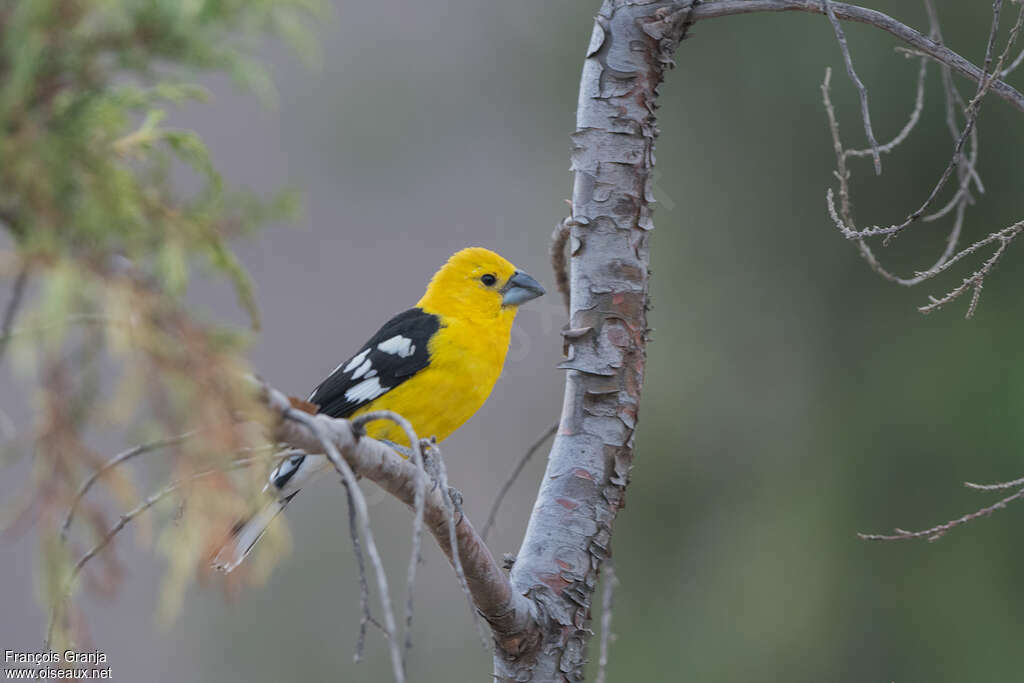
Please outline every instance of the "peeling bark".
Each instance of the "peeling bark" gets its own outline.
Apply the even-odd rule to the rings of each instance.
[[[572,157],[575,176],[570,226],[570,325],[564,332],[567,376],[561,420],[540,491],[510,580],[514,589],[537,604],[540,641],[514,652],[499,648],[495,658],[495,677],[503,681],[581,681],[583,677],[591,602],[603,560],[608,557],[613,522],[623,503],[633,457],[633,437],[644,374],[648,300],[650,212],[657,90],[690,21],[690,4],[606,0],[597,16],[582,73]]]

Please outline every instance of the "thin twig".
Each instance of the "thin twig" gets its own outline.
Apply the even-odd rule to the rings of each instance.
[[[967,312],[968,318],[974,315],[983,286],[983,280],[991,271],[1009,244],[1024,228],[1024,222],[1010,226],[954,254],[961,231],[968,198],[965,192],[957,206],[957,213],[943,253],[931,268],[917,272],[913,278],[901,278],[887,271],[880,263],[863,237],[864,231],[858,231],[853,220],[849,189],[850,172],[846,164],[847,154],[842,145],[839,133],[839,126],[830,97],[831,69],[827,69],[821,89],[837,164],[835,175],[839,183],[839,205],[837,209],[832,188],[827,189],[826,200],[829,214],[838,229],[845,237],[856,241],[860,252],[874,270],[887,279],[905,286],[913,286],[944,272],[952,265],[986,245],[1000,242],[996,252],[977,270],[959,286],[940,299],[932,298],[930,303],[918,309],[926,314],[961,296],[970,288],[972,295]],[[961,165],[961,177],[970,180],[965,175],[970,172]],[[953,122],[951,132],[963,140]],[[933,19],[933,35],[938,31],[934,18],[934,13],[930,12]],[[947,86],[947,102],[954,98]],[[1015,27],[1019,26],[1024,14],[1023,10]]]
[[[831,196],[827,194],[830,215],[846,237],[856,239],[858,250],[873,270],[886,279],[902,286],[915,286],[929,277],[927,273],[938,270],[953,256],[961,234],[966,207],[970,197],[966,189],[960,194],[956,215],[944,249],[934,264],[922,274],[909,278],[900,277],[884,268],[865,239],[855,237],[856,228],[852,214],[849,189],[850,173],[846,166],[846,157],[856,155],[844,150],[840,140],[838,124],[829,94],[830,71],[827,70],[822,92],[837,162],[836,176],[839,181],[840,205],[842,220],[838,220]],[[941,76],[946,102],[946,120],[954,143],[961,133],[955,119],[957,102],[963,102],[952,83],[949,67],[942,65]],[[977,157],[977,126],[971,133],[971,154],[966,164],[960,163],[958,170],[962,180],[966,173],[974,178],[980,191],[985,191],[975,169]],[[931,0],[925,0],[930,26],[930,38],[941,42],[941,30],[936,12]],[[917,104],[922,101],[923,83],[919,73]],[[931,220],[930,215],[923,220]]]
[[[546,440],[556,433],[559,423],[556,422],[550,426],[539,436],[520,459],[510,476],[504,482],[491,506],[487,519],[481,531],[481,536],[486,541],[490,531],[494,524],[499,510],[504,498],[529,461]]]
[[[556,281],[557,290],[561,293],[567,312],[570,308],[571,300],[571,293],[566,248],[571,236],[571,230],[568,220],[563,220],[555,229],[552,235],[552,240],[550,248],[550,258]]]
[[[327,434],[317,417],[289,408],[281,412],[284,418],[301,424],[312,432],[324,450],[326,455],[342,478],[353,501],[369,557],[376,576],[390,655],[393,674],[397,683],[405,683],[405,674],[401,647],[398,642],[396,627],[386,574],[370,525],[366,502],[351,468]]]
[[[994,242],[998,240],[999,246],[989,259],[985,261],[981,267],[970,276],[964,279],[962,283],[942,297],[937,299],[931,296],[931,303],[919,307],[918,310],[923,313],[929,313],[941,307],[959,297],[969,289],[973,289],[972,298],[965,317],[970,319],[975,312],[983,283],[985,277],[989,274],[1008,246],[1020,231],[1019,227],[1008,236],[997,232]]]
[[[953,265],[985,246],[998,242],[999,246],[989,259],[985,261],[979,269],[964,279],[961,284],[940,298],[930,297],[930,303],[919,307],[919,312],[926,313],[934,311],[964,294],[969,289],[973,289],[974,293],[966,317],[973,317],[984,278],[989,275],[1009,245],[1024,229],[1024,220],[990,235],[955,254],[929,270],[917,273],[913,281],[905,281],[914,284],[926,280],[946,271]],[[826,196],[829,213],[840,232],[845,229],[842,220],[837,214],[831,187]],[[958,226],[962,219],[958,217]]]
[[[858,537],[864,540],[880,540],[884,541],[899,540],[906,540],[918,538],[926,538],[930,542],[936,541],[952,529],[982,517],[987,516],[998,510],[1005,508],[1007,504],[1024,496],[1024,487],[1015,493],[1000,500],[993,504],[931,528],[919,531],[909,531],[901,529],[894,529],[895,533],[890,535],[878,534],[868,534],[858,533]]]
[[[948,66],[962,76],[977,83],[984,79],[986,75],[980,68],[935,40],[879,11],[845,3],[830,2],[834,12],[840,21],[851,21],[868,25],[888,33],[933,59]],[[694,22],[726,16],[764,12],[780,12],[795,11],[811,13],[824,13],[820,2],[809,0],[717,0],[693,5],[691,17]],[[991,86],[992,93],[1006,101],[1019,111],[1024,112],[1024,94],[1001,80],[996,80]]]
[[[373,623],[386,633],[386,629],[373,618],[369,604],[369,587],[366,575],[365,561],[362,550],[357,525],[357,517],[352,496],[347,483],[343,479],[342,484],[346,492],[346,497],[348,512],[348,524],[350,537],[356,559],[359,578],[360,592],[360,611],[361,615],[358,636],[353,660],[358,663],[362,658],[364,652],[367,629],[368,624]]]
[[[155,440],[126,450],[110,459],[92,473],[83,483],[73,499],[60,529],[60,541],[65,541],[79,503],[99,478],[112,469],[131,459],[141,455],[177,445],[194,436],[198,432],[195,430],[167,438]]]
[[[959,177],[959,187],[944,207],[922,218],[922,222],[930,222],[940,219],[946,215],[956,206],[962,213],[965,204],[973,201],[969,191],[971,180],[975,183],[980,194],[985,192],[984,188],[977,170],[977,162],[979,146],[977,122],[970,130],[970,154],[965,158],[962,152],[957,160],[957,169]],[[950,69],[943,65],[941,69],[943,87],[945,98],[946,122],[954,143],[961,134],[956,119],[957,109],[967,113],[968,107],[953,82]],[[943,41],[942,34],[937,11],[932,0],[924,0],[930,26],[930,35],[934,40]]]
[[[14,321],[22,302],[29,275],[29,268],[28,263],[24,263],[20,269],[14,281],[11,294],[4,312],[3,320],[0,326],[0,359],[2,359],[9,343]]]
[[[44,650],[48,650],[52,640],[53,630],[62,606],[69,599],[76,580],[87,563],[109,545],[113,540],[130,522],[187,483],[215,474],[236,469],[241,469],[266,460],[262,455],[234,460],[225,467],[213,468],[196,473],[184,479],[172,482],[160,490],[144,499],[141,503],[128,512],[121,515],[117,523],[88,551],[77,561],[65,583],[63,593],[55,602],[51,610]]]
[[[491,643],[488,635],[489,629],[481,624],[480,613],[476,606],[467,581],[460,554],[456,529],[458,522],[455,517],[457,512],[461,517],[461,511],[452,499],[452,492],[449,487],[446,468],[443,458],[437,448],[432,448],[432,456],[435,460],[437,465],[437,472],[443,500],[447,511],[447,521],[449,542],[451,549],[451,563],[464,593],[468,599],[477,629],[485,651],[491,651]]]
[[[886,227],[874,226],[861,230],[847,231],[848,238],[858,238],[884,236],[883,244],[887,244],[894,236],[925,215],[925,212],[945,186],[954,171],[961,163],[963,147],[975,126],[980,110],[981,101],[996,81],[996,76],[1009,51],[1017,40],[1024,18],[1024,4],[1010,33],[1006,47],[995,64],[995,73],[991,73],[994,45],[998,31],[1002,0],[995,0],[993,4],[993,18],[986,50],[985,66],[974,98],[968,103],[966,123],[956,142],[949,162],[925,201],[901,223]],[[966,181],[960,185],[965,188]]]
[[[1006,489],[1024,485],[1024,477],[1013,480],[1002,482],[998,482],[991,484],[980,484],[969,482],[964,482],[965,486],[972,489],[986,491]]]
[[[872,156],[875,152],[882,153],[890,153],[906,140],[919,122],[925,99],[925,86],[928,61],[922,57],[920,61],[914,107],[907,122],[892,140],[874,149],[847,149],[844,153],[851,157],[859,157]]]
[[[945,98],[946,121],[952,140],[956,140],[960,134],[960,130],[956,120],[957,110],[966,111],[967,105],[953,81],[951,68],[945,64],[940,64],[942,80]],[[969,171],[974,179],[979,192],[984,194],[984,187],[976,170],[977,158],[979,148],[977,126],[972,129],[970,139],[971,151],[968,161]],[[939,43],[943,42],[941,26],[933,0],[924,0],[926,11],[929,21],[929,37]],[[963,163],[958,169],[963,171]]]
[[[860,101],[861,111],[865,132],[871,149],[876,175],[880,175],[882,171],[879,146],[874,134],[871,124],[867,90],[855,70],[845,34],[829,0],[821,0],[823,10],[832,24],[837,41],[840,47],[846,68],[847,74],[857,89]]]
[[[1022,50],[1010,65],[1006,68],[1000,73],[1000,78],[1004,78],[1018,68],[1024,61],[1024,50]]]
[[[363,414],[351,420],[353,428],[361,432],[369,421],[387,420],[395,423],[403,429],[409,442],[413,461],[417,469],[413,527],[410,557],[407,575],[404,648],[402,661],[406,660],[412,647],[412,633],[414,589],[417,570],[421,555],[423,525],[425,510],[426,474],[420,441],[411,423],[401,415],[389,410],[379,410]]]
[[[611,630],[613,611],[614,594],[618,581],[611,558],[607,558],[602,566],[603,580],[602,607],[601,630],[598,670],[594,683],[605,683],[610,646],[614,636]]]

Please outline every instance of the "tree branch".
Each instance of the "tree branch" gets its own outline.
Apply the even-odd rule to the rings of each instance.
[[[93,547],[80,557],[73,567],[64,585],[62,593],[52,605],[44,643],[44,650],[50,649],[56,623],[61,617],[65,605],[70,598],[78,578],[87,563],[105,549],[124,528],[137,517],[179,489],[186,483],[200,479],[229,470],[249,467],[257,463],[266,461],[266,456],[255,456],[234,460],[223,467],[209,469],[194,474],[183,480],[174,481],[145,499],[130,511],[120,515],[119,519]]]
[[[923,56],[920,61],[916,90],[914,107],[904,127],[888,142],[878,146],[878,153],[890,153],[907,139],[918,123],[923,110],[925,91],[925,84],[928,61]],[[845,155],[852,157],[858,157],[873,156],[874,150],[870,148],[865,149],[848,149],[844,151]]]
[[[608,556],[612,526],[623,501],[633,457],[633,437],[644,374],[647,322],[652,190],[658,89],[691,20],[691,5],[606,0],[598,12],[582,71],[572,154],[574,181],[571,216],[563,222],[569,229],[569,324],[564,334],[567,359],[559,366],[567,371],[562,416],[524,539],[511,570],[511,581],[516,592],[531,597],[546,618],[541,624],[542,642],[520,653],[499,652],[494,661],[497,680],[582,681],[591,605],[602,561]],[[565,233],[556,233],[557,248]]]
[[[282,425],[299,424],[306,428],[315,439],[317,446],[312,452],[323,452],[335,469],[341,476],[343,484],[356,511],[358,520],[367,548],[367,553],[373,566],[377,580],[380,599],[393,673],[396,683],[405,683],[405,672],[402,649],[398,642],[397,629],[392,608],[387,576],[371,529],[367,504],[357,481],[355,474],[340,452],[326,426],[317,420],[315,416],[294,409],[290,400],[282,396],[285,401],[283,408],[279,409],[283,421]],[[346,423],[352,434],[352,424]],[[272,408],[278,407],[271,403]]]
[[[977,83],[987,78],[982,69],[941,44],[910,27],[879,11],[843,3],[829,3],[838,20],[850,21],[866,24],[883,30],[939,62],[948,66],[957,73]],[[693,7],[692,21],[749,13],[797,11],[819,14],[824,12],[821,2],[817,0],[720,0]],[[1024,112],[1024,94],[1001,80],[993,80],[990,91],[1008,102],[1019,111]]]
[[[413,506],[414,516],[411,548],[407,579],[405,621],[405,636],[402,662],[404,666],[412,646],[412,627],[414,607],[414,588],[417,571],[421,556],[421,547],[424,512],[424,502],[426,486],[426,475],[421,444],[411,423],[401,415],[389,410],[380,410],[366,413],[350,421],[359,434],[364,434],[364,428],[367,423],[378,420],[387,420],[393,422],[403,429],[411,445],[410,452],[413,463],[416,467],[416,488]],[[351,492],[348,497],[351,503]]]
[[[457,548],[470,594],[477,609],[487,621],[499,647],[516,651],[524,641],[530,640],[537,629],[537,615],[531,602],[515,591],[486,546],[464,515],[455,523],[455,544],[451,542],[448,526],[454,515],[445,502],[445,493],[438,487],[424,493],[424,523],[448,559],[453,562],[453,548]],[[386,444],[368,437],[359,437],[348,421],[320,415],[313,416],[293,410],[286,395],[265,385],[266,402],[273,411],[284,418],[276,430],[275,440],[314,454],[326,450],[333,463],[373,482],[410,507],[415,507],[418,475],[416,465],[402,457]],[[355,501],[358,514],[359,498]]]
[[[893,534],[873,534],[857,533],[858,537],[863,540],[885,541],[906,540],[925,538],[930,542],[937,541],[952,529],[971,522],[1005,508],[1010,503],[1024,497],[1024,487],[1016,492],[1000,500],[993,504],[930,528],[918,531],[910,531],[897,528]],[[979,488],[983,490],[992,490],[1000,488],[1006,488],[1020,483],[1020,480],[993,485],[981,486],[966,484],[974,488]]]
[[[832,26],[843,57],[848,76],[857,89],[861,108],[862,119],[866,136],[871,149],[876,175],[880,175],[882,171],[879,146],[871,124],[867,90],[855,70],[845,34],[829,0],[821,0],[824,11]]]
[[[826,76],[821,89],[836,158],[836,177],[839,183],[839,208],[835,204],[832,189],[827,190],[826,199],[829,215],[844,237],[856,241],[859,252],[874,270],[886,279],[904,286],[914,286],[947,270],[950,266],[987,245],[998,243],[996,250],[975,272],[941,298],[930,297],[930,303],[918,308],[926,314],[971,291],[966,317],[973,317],[986,279],[1009,245],[1021,231],[1021,223],[1015,224],[994,233],[956,254],[956,247],[962,230],[966,206],[973,201],[969,190],[972,180],[981,192],[985,191],[975,168],[978,150],[977,121],[981,100],[992,86],[1024,26],[1024,5],[1019,12],[1002,52],[993,64],[1003,0],[993,0],[992,19],[985,51],[984,77],[978,84],[975,96],[966,104],[952,83],[949,67],[942,67],[942,81],[945,98],[947,125],[954,140],[953,154],[942,175],[925,202],[902,223],[885,228],[874,226],[861,230],[857,229],[853,218],[850,193],[850,171],[845,161],[858,153],[842,148],[838,123],[829,93],[830,69],[826,69]],[[885,236],[884,244],[918,218],[929,221],[941,218],[955,209],[956,213],[943,252],[931,267],[908,278],[896,276],[881,265],[865,238],[875,236]],[[958,171],[959,183],[953,196],[943,208],[929,215],[923,213],[951,176],[954,169]],[[931,0],[925,0],[932,40],[942,41],[938,17]],[[966,120],[962,131],[958,126],[955,115],[958,108],[962,109]],[[962,150],[969,139],[971,152],[966,156]],[[919,79],[918,101],[923,92]]]
[[[160,439],[133,447],[113,457],[92,473],[83,483],[73,499],[60,529],[60,539],[65,542],[79,503],[101,476],[127,461],[141,455],[179,444],[193,437],[198,432],[194,430],[176,436]]]

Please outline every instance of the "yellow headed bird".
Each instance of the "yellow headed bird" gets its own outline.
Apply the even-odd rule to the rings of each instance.
[[[308,397],[322,414],[347,419],[374,410],[392,410],[409,420],[418,435],[443,441],[473,415],[485,402],[501,373],[510,340],[510,332],[519,305],[545,293],[540,284],[499,255],[485,248],[473,247],[456,252],[435,274],[416,306],[392,318],[354,355],[339,365]],[[323,455],[295,455],[284,460],[271,472],[266,488],[277,498],[253,516],[235,526],[231,539],[215,557],[213,566],[228,573],[244,559],[270,523],[308,481],[328,464]],[[390,422],[376,421],[367,425],[367,435],[405,446],[411,445],[402,429]]]

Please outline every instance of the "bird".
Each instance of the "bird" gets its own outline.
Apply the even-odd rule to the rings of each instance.
[[[376,410],[392,410],[410,421],[416,434],[442,442],[476,413],[489,397],[502,371],[509,344],[512,326],[520,305],[546,293],[540,283],[495,252],[482,247],[469,247],[454,253],[432,277],[424,293],[415,306],[392,317],[354,354],[341,363],[313,390],[307,401],[315,411],[336,418],[352,418]],[[329,461],[322,455],[300,453],[286,456],[271,472],[264,490],[272,500],[250,517],[237,523],[211,563],[219,572],[231,572],[245,559],[273,520],[312,478],[326,469]],[[404,430],[393,422],[381,420],[368,423],[364,428],[368,436],[403,447],[411,446]]]

